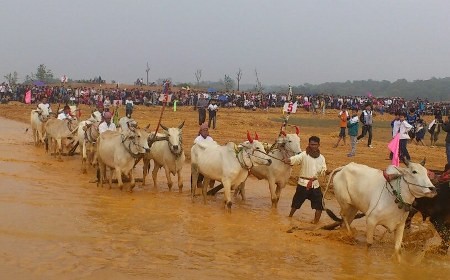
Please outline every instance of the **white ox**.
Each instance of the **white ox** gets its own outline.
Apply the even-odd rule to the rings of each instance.
[[[406,218],[407,218],[411,205],[416,198],[425,197],[432,197],[436,195],[436,190],[427,175],[427,170],[421,164],[406,162],[407,166],[405,168],[390,166],[387,171],[394,178],[387,179],[386,175],[383,171],[353,162],[338,168],[331,173],[324,196],[324,198],[332,178],[335,196],[341,208],[340,212],[342,219],[337,218],[331,210],[327,209],[326,210],[330,217],[336,221],[340,222],[344,222],[350,236],[353,235],[350,226],[358,210],[364,213],[367,218],[366,225],[366,235],[368,247],[372,246],[375,227],[381,225],[391,232],[395,230],[395,253],[397,260],[401,261],[400,251]]]
[[[125,116],[121,118],[120,117],[119,122],[117,127],[119,131],[125,133],[137,127],[137,122],[133,119],[126,116]]]
[[[78,128],[78,142],[82,160],[82,172],[85,173],[87,172],[86,167],[86,163],[88,160],[92,164],[96,146],[95,144],[99,134],[98,126],[102,120],[102,114],[98,111],[94,111],[88,119],[79,123]]]
[[[113,170],[114,168],[119,187],[122,191],[123,184],[122,177],[122,173],[126,175],[130,178],[130,186],[128,190],[131,192],[135,185],[135,179],[133,173],[133,168],[135,164],[135,161],[149,151],[148,140],[148,133],[143,130],[135,129],[136,130],[123,133],[116,131],[107,131],[99,135],[97,142],[97,153],[98,169],[97,173],[99,177],[97,185],[103,186],[106,170],[106,166]],[[109,186],[111,189],[112,183],[112,173],[109,178]]]
[[[33,135],[33,139],[35,146],[37,146],[44,142],[45,135],[44,134],[44,126],[45,122],[49,119],[49,115],[44,115],[43,111],[39,109],[35,109],[37,110],[32,110],[30,116],[30,122]]]
[[[234,143],[230,142],[223,146],[221,146],[214,142],[207,141],[196,143],[191,149],[191,171],[192,177],[191,181],[192,185],[191,194],[193,199],[196,192],[199,173],[204,176],[202,191],[204,202],[206,204],[206,189],[209,184],[210,180],[220,181],[224,187],[224,194],[225,205],[230,212],[232,206],[231,197],[231,189],[237,187],[246,180],[250,169],[254,166],[259,165],[270,165],[272,161],[264,151],[262,143],[257,140],[253,140],[249,134],[247,134],[249,141],[240,144],[239,146]]]
[[[181,173],[182,168],[185,161],[185,154],[182,145],[182,128],[184,125],[184,121],[177,127],[168,128],[161,124],[160,126],[164,129],[163,133],[158,133],[155,139],[153,139],[154,132],[148,137],[151,145],[149,153],[144,156],[143,179],[143,185],[145,185],[145,179],[150,168],[150,160],[153,159],[154,165],[152,173],[154,187],[157,187],[157,172],[162,167],[164,168],[168,184],[169,190],[171,190],[173,183],[171,178],[171,174],[177,174],[179,192],[182,192],[183,184]]]
[[[283,163],[283,159],[301,153],[300,143],[300,139],[298,135],[299,131],[296,127],[296,134],[291,134],[283,135],[278,138],[277,142],[272,145],[268,152],[268,156],[272,159],[272,165],[264,165],[254,166],[251,170],[251,174],[260,180],[265,179],[268,181],[271,195],[272,207],[275,209],[280,198],[281,191],[285,186],[289,179],[292,169],[291,165]],[[245,181],[238,187],[243,199],[245,200]]]
[[[74,137],[74,136],[78,129],[78,122],[75,120],[64,119],[66,120],[54,119],[52,118],[47,121],[44,126],[44,132],[46,135],[46,151],[48,152],[49,148],[49,144],[53,146],[56,140],[56,148],[58,152],[58,159],[61,160],[62,144],[62,140],[68,138]],[[56,155],[56,151],[55,152]]]

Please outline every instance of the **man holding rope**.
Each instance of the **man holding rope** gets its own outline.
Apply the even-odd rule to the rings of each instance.
[[[306,150],[283,161],[287,164],[296,165],[301,165],[297,188],[292,200],[291,209],[289,217],[293,216],[297,209],[300,209],[305,200],[308,199],[311,201],[311,208],[315,210],[315,216],[312,222],[313,224],[317,224],[319,222],[323,208],[322,203],[323,194],[322,194],[318,180],[318,176],[325,174],[327,169],[324,156],[320,154],[319,145],[320,147],[320,138],[316,136],[311,136]]]

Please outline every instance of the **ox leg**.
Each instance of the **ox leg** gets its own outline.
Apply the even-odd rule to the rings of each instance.
[[[171,191],[173,184],[173,180],[172,182],[170,171],[168,166],[164,166],[164,169],[168,185],[169,191]]]
[[[225,180],[225,181],[222,182],[224,187],[224,201],[225,205],[227,208],[228,212],[231,212],[231,208],[232,204],[231,199],[231,182]]]
[[[60,139],[56,139],[57,145],[56,144],[57,148],[56,146],[58,153],[58,161],[62,161],[61,152],[62,154],[62,139],[58,138]]]
[[[81,142],[82,160],[82,173],[85,174],[87,173],[86,163],[87,155],[86,148],[86,144],[83,140],[83,142]]]
[[[179,191],[181,194],[183,187],[183,182],[181,174],[181,170],[178,170],[177,173],[178,185]]]
[[[142,185],[145,186],[145,180],[150,168],[150,160],[145,158],[144,156],[143,161],[143,181]]]
[[[199,175],[197,167],[191,164],[191,198],[193,203],[194,199],[198,183],[198,179]]]
[[[283,183],[279,183],[275,184],[277,185],[275,193],[276,193],[276,201],[275,208],[277,208],[277,205],[279,201],[281,194],[281,190],[284,188],[285,184],[286,183],[281,184]]]
[[[366,228],[367,226],[366,233],[366,237],[367,247],[369,248],[372,246],[374,238],[374,233],[377,223],[375,220],[376,219],[368,218],[367,219]],[[353,216],[354,218],[354,215]]]
[[[117,178],[119,189],[122,190],[123,188],[122,173],[121,169],[116,167],[115,169],[115,173]],[[111,177],[112,179],[112,175],[111,173]]]
[[[272,208],[277,208],[277,204],[278,200],[276,192],[276,184],[274,179],[272,178],[268,180],[269,184],[269,188],[271,195]]]
[[[204,204],[206,204],[207,190],[208,187],[210,183],[210,179],[206,177],[204,177],[204,179],[202,183],[202,193]]]
[[[33,128],[32,129],[33,139],[35,147],[36,146],[38,146],[37,137],[38,137],[37,134],[37,130]]]
[[[395,244],[395,255],[398,262],[401,262],[401,251],[400,253],[401,247],[404,231],[405,225],[404,221],[403,223],[399,224],[395,230],[394,238]]]
[[[100,185],[103,189],[104,175],[106,167],[102,162],[99,162],[97,169],[97,179],[98,179],[97,183],[97,187],[98,187],[100,183]]]
[[[109,175],[110,173],[109,180],[109,189],[113,188],[112,187],[112,183],[113,175],[115,171],[116,170],[110,167],[106,167],[105,167],[103,176],[106,178],[106,169],[108,168],[109,170]]]
[[[134,187],[135,187],[135,180],[133,172],[133,169],[131,169],[128,175],[130,179],[130,186],[128,191],[131,192],[132,192]]]
[[[353,233],[350,226],[358,210],[350,205],[349,204],[346,208],[342,207],[341,214],[342,217],[347,229],[349,236],[353,236]],[[372,235],[372,241],[373,239],[373,233]],[[369,225],[366,226],[369,227]],[[369,230],[366,231],[369,232]]]
[[[161,166],[159,165],[154,161],[154,167],[152,171],[152,175],[154,187],[157,188],[157,175],[158,171]]]

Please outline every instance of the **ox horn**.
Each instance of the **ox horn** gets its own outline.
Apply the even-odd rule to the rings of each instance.
[[[424,166],[426,162],[426,158],[425,158],[419,163],[423,166]]]
[[[257,133],[255,131],[255,139],[253,140],[259,140],[259,137]]]
[[[182,129],[185,123],[185,121],[183,121],[178,127],[178,129]]]
[[[299,127],[297,126],[295,126],[296,134],[299,135],[300,131]]]
[[[250,143],[253,143],[253,140],[248,130],[247,133],[247,138]]]
[[[404,158],[403,159],[404,164],[408,167],[410,163],[410,161],[408,159]]]
[[[162,124],[160,124],[160,127],[164,129],[166,131],[168,131],[168,128]]]

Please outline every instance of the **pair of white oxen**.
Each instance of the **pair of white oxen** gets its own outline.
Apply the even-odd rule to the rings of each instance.
[[[45,141],[47,150],[50,143],[56,149],[58,156],[61,160],[62,144],[63,139],[71,139],[77,141],[82,157],[82,170],[85,174],[87,162],[94,164],[98,163],[99,171],[99,184],[103,185],[107,168],[114,170],[120,190],[123,186],[121,173],[127,175],[130,180],[129,192],[135,185],[135,180],[132,170],[137,160],[143,158],[144,164],[144,181],[150,167],[150,160],[154,160],[153,178],[154,184],[157,184],[157,173],[161,166],[165,169],[169,187],[172,188],[170,173],[178,175],[178,184],[180,191],[183,185],[180,174],[185,157],[182,147],[181,129],[184,123],[176,128],[168,128],[162,125],[163,132],[154,137],[154,133],[149,133],[144,129],[139,129],[135,121],[126,117],[120,118],[118,131],[106,131],[100,135],[98,129],[102,118],[99,112],[92,113],[88,120],[78,122],[74,120],[59,120],[43,114],[41,110],[32,110],[31,115],[31,124],[35,146]],[[110,188],[112,181],[112,171],[109,178]],[[150,152],[150,143],[152,147]]]

